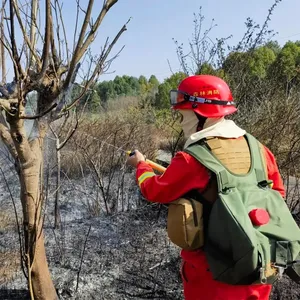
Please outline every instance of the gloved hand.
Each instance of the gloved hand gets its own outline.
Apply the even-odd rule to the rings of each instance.
[[[126,160],[126,164],[131,166],[135,168],[137,168],[138,163],[141,161],[146,161],[145,156],[137,150],[134,150],[134,155],[128,157],[127,162]]]

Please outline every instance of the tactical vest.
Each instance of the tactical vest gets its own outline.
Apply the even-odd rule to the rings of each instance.
[[[202,140],[202,144],[204,144],[227,169],[234,174],[239,175],[243,175],[248,173],[250,169],[251,165],[251,159],[250,150],[247,141],[244,136],[237,139],[231,139],[219,137],[212,137]],[[217,184],[215,178],[211,178],[211,180],[205,190],[201,193],[207,201],[212,202],[216,201],[217,195]],[[263,166],[266,176],[268,175],[263,146],[260,142],[259,144],[260,148],[260,152],[263,159]],[[211,176],[215,176],[212,173]]]
[[[168,209],[167,229],[168,235],[171,241],[178,246],[186,250],[193,250],[201,248],[204,244],[204,236],[208,223],[208,217],[210,213],[210,206],[203,206],[199,200],[204,199],[212,204],[217,198],[217,182],[213,173],[211,173],[209,182],[204,191],[192,191],[177,200],[170,203]],[[250,151],[246,139],[242,137],[238,139],[230,139],[215,137],[204,139],[200,142],[206,145],[215,156],[232,172],[238,174],[245,174],[249,171],[251,163]]]

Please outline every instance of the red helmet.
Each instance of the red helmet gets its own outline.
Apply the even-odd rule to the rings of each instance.
[[[204,117],[211,118],[216,118],[231,114],[237,111],[230,89],[225,81],[218,77],[210,75],[193,75],[182,80],[178,87],[178,90],[174,90],[170,91],[170,101],[174,109],[192,109],[196,113]]]

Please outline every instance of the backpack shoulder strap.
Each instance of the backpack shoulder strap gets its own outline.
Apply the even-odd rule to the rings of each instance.
[[[253,169],[254,169],[258,183],[263,182],[268,182],[267,173],[265,162],[261,148],[262,146],[257,139],[247,132],[245,136],[246,138],[250,149],[251,157],[251,164]]]
[[[209,150],[205,145],[205,141],[202,140],[200,143],[194,144],[186,148],[184,151],[192,156],[208,169],[213,172],[216,176],[218,188],[218,192],[220,192],[230,187],[229,185],[230,181],[230,177],[234,175],[229,173],[223,165]]]

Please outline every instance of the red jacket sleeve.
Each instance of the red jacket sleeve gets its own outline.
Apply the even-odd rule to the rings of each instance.
[[[268,179],[273,181],[273,185],[272,187],[273,189],[279,191],[283,198],[285,197],[285,190],[284,186],[283,181],[279,172],[278,166],[277,165],[276,160],[272,152],[265,146],[264,145],[266,163],[267,167],[268,177]]]
[[[175,200],[191,190],[203,190],[206,186],[209,180],[208,172],[205,167],[190,155],[184,152],[178,152],[172,160],[170,165],[162,175],[155,175],[152,168],[145,162],[139,162],[136,173],[136,178],[144,197],[148,200],[152,202],[167,203]],[[277,164],[274,156],[269,149],[265,147],[265,155],[268,174],[268,179],[273,180],[273,189],[279,191],[284,198],[285,196],[285,192],[283,182],[279,172]]]
[[[207,185],[209,178],[206,168],[190,155],[184,152],[178,152],[172,160],[165,172],[161,175],[155,175],[152,168],[146,162],[139,162],[136,173],[136,177],[142,193],[146,199],[153,202],[166,203],[173,201],[182,196],[186,193],[194,189],[201,190]]]

